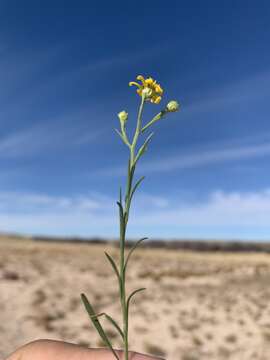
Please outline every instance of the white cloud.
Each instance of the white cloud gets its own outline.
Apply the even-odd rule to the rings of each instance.
[[[170,203],[169,199],[166,198],[158,195],[151,195],[146,193],[140,192],[137,195],[136,193],[136,198],[135,202],[136,204],[136,208],[142,208],[149,207],[153,209],[163,209],[168,207]]]
[[[223,191],[216,191],[211,193],[206,200],[190,204],[186,202],[181,205],[175,203],[168,209],[151,212],[146,216],[141,217],[138,215],[136,222],[137,225],[150,224],[154,225],[157,224],[167,226],[167,225],[178,226],[229,226],[237,226],[241,227],[248,226],[266,226],[270,228],[270,189],[266,189],[258,192],[231,192],[227,193]]]
[[[210,193],[208,197],[203,200],[195,202],[181,202],[181,199],[168,199],[157,196],[142,194],[135,199],[135,206],[131,212],[129,236],[139,236],[147,234],[151,236],[157,236],[162,233],[165,237],[178,236],[184,236],[184,228],[190,228],[190,236],[196,237],[198,227],[202,229],[201,234],[205,237],[209,236],[212,228],[221,237],[224,228],[236,237],[249,229],[253,229],[254,238],[260,238],[260,228],[270,230],[270,188],[255,192],[231,192],[217,191]],[[112,238],[118,235],[118,220],[117,207],[114,199],[96,194],[84,195],[69,197],[57,197],[40,194],[0,193],[0,227],[1,231],[20,232],[31,234],[46,234],[68,236],[76,235],[81,236],[106,236]]]
[[[104,202],[104,198],[94,195],[61,196],[54,196],[45,194],[33,193],[11,192],[0,192],[0,211],[4,212],[6,211],[13,213],[25,212],[42,214],[50,212],[68,213],[72,213],[75,211],[86,212],[94,210],[103,210],[107,209],[106,202],[108,198]]]

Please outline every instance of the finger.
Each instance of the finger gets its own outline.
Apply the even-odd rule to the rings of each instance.
[[[26,345],[19,349],[8,357],[6,360],[66,360],[67,358],[71,360],[115,360],[115,358],[111,351],[106,349],[91,349],[73,344],[60,341],[50,340],[37,340]],[[131,352],[129,356],[129,360],[159,360],[159,358],[154,357],[137,353]],[[120,360],[124,360],[124,355],[122,351],[116,351],[118,355]]]

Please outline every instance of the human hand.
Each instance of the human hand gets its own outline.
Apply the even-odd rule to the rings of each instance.
[[[18,349],[9,356],[6,360],[116,360],[110,350],[104,349],[92,349],[77,345],[65,342],[52,340],[37,340],[25,345]],[[141,354],[133,352],[130,352],[130,356],[129,360],[162,360],[159,358]],[[121,360],[124,360],[122,351],[116,351],[119,356]]]

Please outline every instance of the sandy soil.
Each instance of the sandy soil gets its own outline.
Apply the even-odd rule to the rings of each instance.
[[[138,294],[131,307],[130,332],[130,345],[133,350],[164,356],[169,360],[199,360],[209,359],[266,360],[270,358],[270,255],[262,254],[216,254],[161,250],[142,249],[137,252],[131,261],[127,280],[130,291],[143,286],[148,287],[145,292]],[[4,358],[17,347],[27,342],[40,338],[59,339],[93,347],[102,345],[86,314],[80,300],[80,292],[86,293],[98,312],[105,311],[120,321],[120,311],[115,277],[103,253],[105,249],[104,245],[67,244],[49,243],[7,238],[0,238],[0,358]],[[111,327],[107,327],[116,347],[120,344],[118,337]],[[117,249],[105,247],[116,258]]]

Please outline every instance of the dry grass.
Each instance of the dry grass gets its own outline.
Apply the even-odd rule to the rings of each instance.
[[[131,261],[128,276],[129,291],[142,286],[147,287],[147,291],[138,295],[131,306],[130,339],[131,348],[165,357],[169,360],[201,360],[208,359],[253,360],[269,360],[270,346],[270,290],[269,286],[270,264],[270,255],[259,253],[196,253],[191,251],[154,249],[141,249]],[[97,311],[105,311],[111,314],[120,322],[119,302],[116,287],[117,283],[104,254],[105,249],[117,258],[117,250],[109,245],[67,244],[40,242],[34,242],[29,239],[0,238],[0,332],[0,354],[2,358],[21,344],[39,338],[52,338],[75,342],[84,346],[103,346],[91,325],[80,301],[79,293],[84,292],[92,301]],[[117,348],[120,344],[117,334],[103,320]]]

